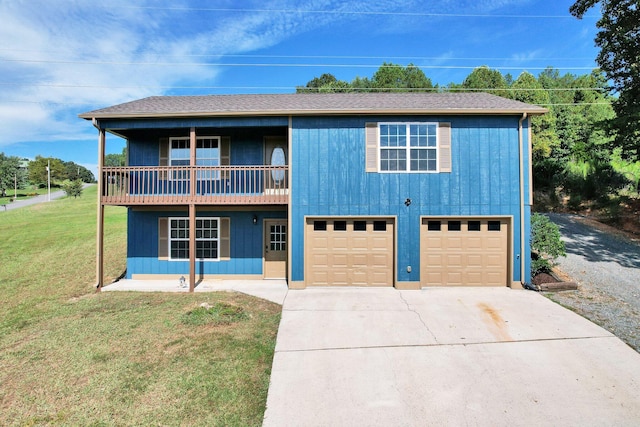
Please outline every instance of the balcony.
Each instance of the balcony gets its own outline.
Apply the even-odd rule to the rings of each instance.
[[[102,167],[102,182],[101,203],[108,205],[183,205],[192,203],[203,205],[254,205],[287,204],[289,199],[288,182],[288,166],[156,166],[152,167]]]

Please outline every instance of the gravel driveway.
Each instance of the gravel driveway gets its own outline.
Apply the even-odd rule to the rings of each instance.
[[[546,294],[553,300],[569,308],[613,333],[640,353],[640,242],[632,239],[615,229],[576,215],[560,214],[548,214],[549,218],[559,226],[567,248],[567,257],[559,259],[559,268],[578,282],[579,287],[578,291],[566,291]]]

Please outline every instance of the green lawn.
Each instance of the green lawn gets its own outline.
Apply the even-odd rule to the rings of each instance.
[[[96,187],[91,187],[78,199],[66,199],[0,213],[0,420],[0,425],[32,426],[43,425],[261,425],[280,311],[280,305],[234,293],[171,294],[95,293],[95,211]],[[123,273],[126,251],[126,209],[110,206],[105,213],[105,272],[110,279]],[[203,301],[213,306],[211,314],[198,308]]]

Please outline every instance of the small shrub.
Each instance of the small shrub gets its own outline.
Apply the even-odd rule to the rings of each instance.
[[[561,256],[566,256],[566,251],[565,244],[561,239],[561,235],[558,226],[549,220],[546,216],[534,212],[531,218],[531,239],[530,244],[532,253],[531,268],[531,275],[534,276],[540,272],[549,271],[556,263],[556,259]]]
[[[68,197],[72,197],[76,198],[82,194],[83,188],[83,184],[81,180],[76,180],[72,181],[66,180],[62,185],[63,189]]]

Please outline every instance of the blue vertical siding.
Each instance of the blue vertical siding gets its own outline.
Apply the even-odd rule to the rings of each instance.
[[[426,215],[478,216],[512,216],[513,260],[513,280],[520,280],[520,174],[518,136],[518,117],[435,117],[356,117],[294,118],[292,133],[292,216],[289,223],[292,228],[292,281],[304,281],[304,215],[335,216],[339,215],[392,216],[397,218],[397,277],[399,281],[420,281],[420,217]],[[452,122],[452,173],[365,173],[365,122],[414,121]],[[404,205],[406,197],[413,201],[409,207]],[[412,265],[412,273],[405,271],[408,265]]]
[[[217,211],[198,208],[197,216],[229,217],[231,226],[230,235],[230,260],[197,262],[197,274],[222,274],[226,275],[241,274],[262,274],[263,246],[263,219],[268,218],[286,218],[286,212],[268,211]],[[189,262],[185,260],[176,261],[158,260],[158,218],[163,217],[188,217],[187,212],[160,212],[138,211],[129,208],[128,216],[127,279],[136,274],[189,274]],[[258,218],[258,225],[253,225],[253,219],[254,213]]]

